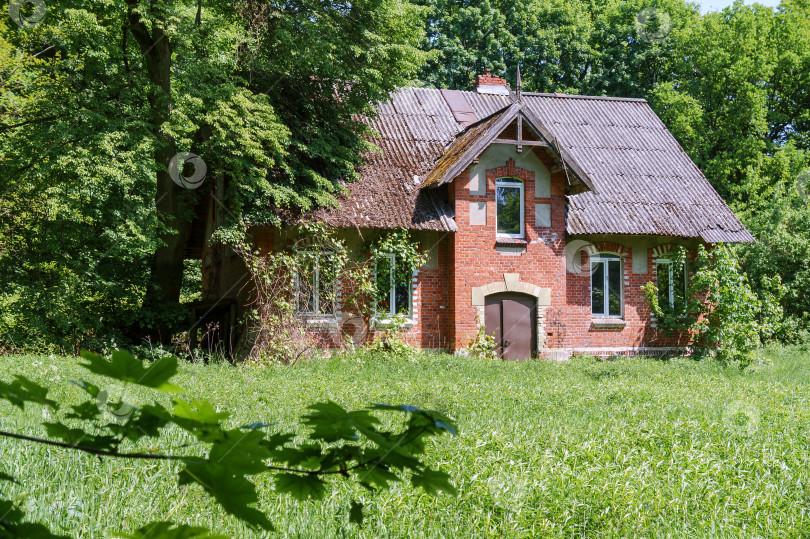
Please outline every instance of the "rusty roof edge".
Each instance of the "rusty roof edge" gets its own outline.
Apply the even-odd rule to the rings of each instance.
[[[559,157],[563,164],[569,166],[576,177],[581,182],[592,191],[596,191],[594,184],[588,174],[584,171],[576,160],[570,153],[559,145],[559,141],[543,123],[529,108],[519,104],[521,113],[535,131],[547,142],[554,153]]]

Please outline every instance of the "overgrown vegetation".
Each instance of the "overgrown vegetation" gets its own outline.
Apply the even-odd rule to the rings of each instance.
[[[285,367],[238,367],[181,363],[173,382],[230,416],[221,423],[227,430],[257,422],[272,423],[271,432],[302,432],[295,444],[306,444],[299,420],[313,403],[331,400],[348,410],[361,409],[374,402],[407,403],[457,418],[459,437],[442,436],[427,442],[426,465],[448,472],[459,496],[427,496],[401,481],[384,492],[370,493],[352,481],[332,481],[322,501],[300,501],[275,491],[271,474],[261,474],[255,484],[258,510],[267,515],[281,534],[304,537],[551,536],[671,536],[676,537],[741,536],[796,537],[810,534],[806,485],[810,483],[810,448],[807,443],[807,426],[810,422],[810,355],[800,348],[762,350],[759,359],[744,371],[715,362],[675,359],[665,362],[639,358],[602,361],[580,356],[567,362],[531,361],[520,363],[424,354],[406,360],[362,352]],[[33,521],[47,522],[54,532],[80,537],[101,537],[120,530],[129,533],[145,523],[167,519],[237,537],[251,536],[246,524],[228,515],[200,487],[176,483],[180,465],[169,462],[124,461],[1,439],[2,472],[15,476],[17,483],[0,482],[0,491]],[[152,401],[154,391],[133,386],[125,391],[78,366],[77,359],[41,356],[0,357],[0,381],[9,382],[18,373],[52,389],[48,395],[67,411],[87,395],[68,381],[84,379],[108,390],[112,399],[138,404]],[[41,407],[28,405],[24,411],[6,404],[0,415],[0,430],[45,436]],[[140,446],[158,452],[196,452],[197,442],[181,429],[170,426],[157,442]],[[365,523],[361,529],[348,522],[352,499],[364,504]],[[399,428],[400,415],[380,414],[384,429]]]
[[[354,333],[345,335],[346,344],[357,346],[368,344],[374,336],[375,325],[384,321],[384,328],[370,344],[375,348],[397,354],[408,354],[411,348],[402,339],[400,330],[408,313],[391,307],[391,296],[396,293],[397,283],[403,283],[409,294],[414,270],[426,263],[426,257],[408,230],[395,230],[383,233],[371,242],[368,252],[353,252],[337,230],[318,224],[301,224],[286,245],[279,245],[273,252],[264,252],[253,246],[244,226],[240,232],[226,231],[217,235],[217,239],[229,245],[245,264],[250,278],[246,286],[249,296],[245,330],[236,354],[238,358],[264,362],[294,363],[318,345],[318,333],[311,331],[319,325],[352,328]]]
[[[671,298],[653,282],[647,283],[642,289],[660,328],[670,332],[687,332],[690,336],[689,346],[696,358],[711,356],[723,362],[737,362],[744,368],[754,360],[755,353],[762,344],[771,341],[782,328],[783,311],[779,301],[786,292],[778,277],[763,277],[764,281],[759,288],[759,296],[754,292],[741,268],[733,248],[718,243],[709,250],[699,245],[694,260],[687,260],[687,250],[677,245],[668,253],[670,276],[687,275],[685,289],[682,282],[670,288],[675,292]],[[659,273],[659,282],[666,282]]]
[[[0,337],[8,348],[45,348],[70,352],[126,337],[138,344],[145,335],[165,343],[185,320],[177,308],[183,277],[183,259],[196,204],[213,188],[217,178],[227,177],[228,192],[218,194],[220,205],[232,219],[222,225],[277,223],[276,208],[294,211],[331,204],[343,181],[352,181],[361,153],[371,148],[363,139],[364,126],[355,120],[396,87],[411,81],[426,55],[417,48],[421,34],[420,8],[401,0],[361,0],[347,4],[291,0],[278,4],[251,0],[201,3],[195,0],[111,0],[68,0],[45,3],[47,12],[40,24],[21,29],[6,16],[0,17],[0,231]],[[194,152],[204,161],[208,177],[198,189],[184,189],[170,178],[171,161],[181,152]]]

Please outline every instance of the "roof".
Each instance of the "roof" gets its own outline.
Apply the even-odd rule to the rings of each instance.
[[[318,218],[334,226],[456,230],[452,212],[432,188],[448,181],[448,175],[468,165],[479,149],[478,141],[497,136],[497,127],[519,112],[590,190],[568,196],[566,226],[568,234],[626,234],[695,237],[707,242],[754,241],[752,237],[730,210],[645,101],[638,99],[523,93],[520,104],[512,96],[405,87],[392,94],[390,101],[379,105],[377,118],[364,120],[380,135],[372,139],[381,152],[367,155],[359,172],[360,179],[348,185],[348,196],[340,198],[338,209],[316,211]]]
[[[594,186],[587,174],[583,171],[565,148],[561,148],[551,133],[521,101],[514,103],[466,129],[452,142],[437,161],[430,173],[423,183],[423,187],[435,187],[451,182],[473,162],[485,149],[489,147],[506,128],[516,120],[524,122],[540,136],[548,148],[563,162],[567,162],[578,180],[592,190]]]
[[[533,94],[523,98],[529,107],[559,139],[595,183],[593,191],[568,196],[566,227],[568,234],[636,234],[693,237],[708,242],[746,242],[755,240],[728,207],[649,106],[644,100],[594,99],[563,97],[552,94]]]

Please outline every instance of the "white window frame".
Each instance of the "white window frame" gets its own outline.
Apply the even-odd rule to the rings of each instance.
[[[296,311],[299,315],[321,319],[332,319],[336,318],[338,309],[337,304],[338,288],[339,284],[336,282],[334,313],[324,313],[320,312],[320,268],[321,258],[330,255],[334,255],[334,251],[323,251],[306,250],[302,251],[298,251],[298,255],[311,256],[314,263],[314,311],[302,311],[298,310],[298,296],[301,292],[300,283],[301,274],[297,272],[295,276],[296,296]]]
[[[377,301],[374,302],[374,316],[376,323],[383,324],[391,323],[396,314],[397,307],[396,302],[396,255],[392,253],[377,254],[377,260],[385,258],[389,261],[389,276],[390,282],[389,289],[389,303],[390,307],[389,312],[385,313],[384,317],[380,317],[380,313],[377,310]],[[413,279],[416,271],[412,271],[410,279],[408,283],[408,315],[405,316],[406,322],[412,324],[414,317],[414,307],[413,302],[414,298],[413,283]],[[378,265],[375,263],[375,284],[378,269]]]
[[[495,209],[496,217],[495,221],[496,227],[496,237],[513,238],[521,239],[525,237],[525,207],[524,182],[518,179],[506,177],[496,179],[495,184]],[[520,234],[498,233],[498,197],[497,193],[498,187],[519,188],[520,196]]]
[[[672,260],[665,258],[659,258],[655,260],[656,268],[656,285],[659,285],[658,275],[659,277],[658,265],[666,265],[669,276],[668,282],[669,286],[668,293],[669,304],[671,308],[675,308],[674,301],[674,286],[673,277]],[[685,263],[683,268],[684,274],[684,297],[686,297],[688,286],[688,273]]]
[[[589,291],[591,306],[591,316],[595,318],[606,319],[624,319],[624,260],[622,256],[610,253],[598,253],[590,257],[591,271],[591,281]],[[620,266],[620,308],[620,312],[617,316],[609,314],[609,269],[608,261],[618,261]],[[604,303],[604,314],[598,314],[593,312],[593,277],[595,272],[593,268],[593,263],[604,263],[603,277]]]

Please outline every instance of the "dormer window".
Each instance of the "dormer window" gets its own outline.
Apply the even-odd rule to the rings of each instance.
[[[524,222],[524,185],[522,181],[512,178],[498,178],[496,182],[496,236],[514,238],[523,238],[525,229]]]

